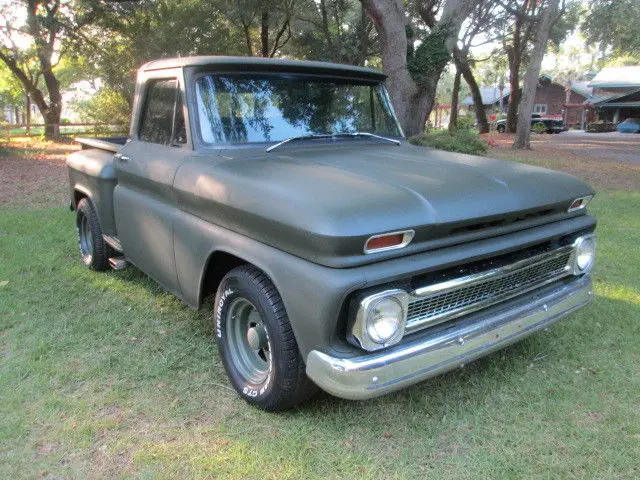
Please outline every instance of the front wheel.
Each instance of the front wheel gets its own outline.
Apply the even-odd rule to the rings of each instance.
[[[273,284],[265,274],[253,266],[246,265],[235,268],[226,275],[221,282],[216,295],[214,312],[216,337],[220,356],[230,381],[237,392],[249,403],[269,411],[286,410],[311,397],[317,388],[306,375],[304,362],[300,353],[280,295]]]
[[[495,128],[497,128],[497,132],[500,133],[504,133],[506,129],[504,125],[499,125]]]

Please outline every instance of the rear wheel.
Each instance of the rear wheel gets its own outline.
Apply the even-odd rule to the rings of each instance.
[[[504,133],[505,131],[505,126],[503,125],[498,125],[496,128],[498,133]]]
[[[245,265],[233,269],[222,280],[216,295],[215,306],[216,337],[221,358],[230,381],[239,395],[249,403],[269,411],[288,409],[310,398],[318,389],[305,374],[305,366],[280,296],[275,287],[265,274],[253,266]]]
[[[78,202],[76,210],[76,222],[78,242],[82,260],[83,263],[93,270],[106,270],[108,267],[108,261],[110,249],[103,239],[101,226],[96,212],[91,202],[88,198],[83,198]]]

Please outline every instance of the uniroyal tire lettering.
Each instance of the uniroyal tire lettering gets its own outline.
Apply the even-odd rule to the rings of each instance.
[[[216,319],[216,334],[218,338],[222,338],[222,310],[225,304],[227,298],[235,292],[231,288],[227,288],[220,297],[219,301],[216,307],[215,317]]]

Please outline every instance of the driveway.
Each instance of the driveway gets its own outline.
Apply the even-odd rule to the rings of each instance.
[[[624,134],[616,132],[606,133],[587,133],[583,131],[568,131],[560,134],[548,135],[535,135],[532,142],[533,146],[544,143],[560,151],[579,152],[587,158],[595,160],[616,162],[640,165],[640,134]]]
[[[558,134],[531,134],[531,150],[512,150],[514,135],[494,133],[483,135],[490,145],[489,156],[515,161],[524,162],[566,172],[582,178],[598,189],[607,189],[640,190],[640,134],[621,134],[617,132],[605,133],[587,133],[583,131],[569,131]]]

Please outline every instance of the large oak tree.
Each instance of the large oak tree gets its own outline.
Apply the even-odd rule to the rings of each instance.
[[[429,29],[421,38],[416,39],[414,35],[415,27],[411,22],[404,3],[400,0],[361,0],[377,31],[384,71],[387,75],[387,87],[398,118],[406,135],[410,136],[422,132],[426,120],[434,105],[437,83],[444,68],[450,60],[462,23],[473,6],[474,1],[454,0],[429,0],[410,5]],[[415,39],[422,42],[414,49]]]

